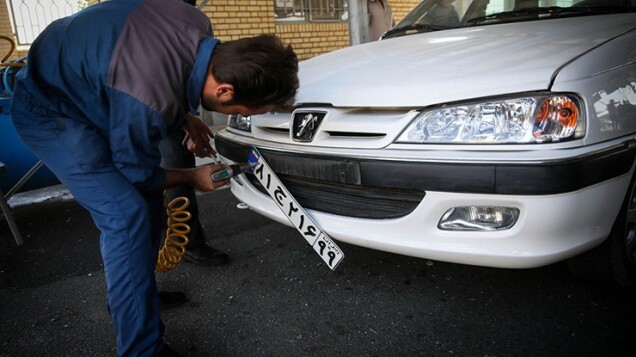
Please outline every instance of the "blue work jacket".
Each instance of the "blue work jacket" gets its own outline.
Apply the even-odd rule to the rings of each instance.
[[[111,0],[94,5],[74,15],[57,20],[47,27],[34,42],[29,52],[26,66],[17,73],[14,100],[22,100],[39,115],[61,117],[90,123],[109,144],[111,160],[118,170],[141,190],[161,189],[165,181],[165,173],[160,168],[159,141],[167,135],[168,131],[178,127],[184,114],[197,112],[210,59],[218,40],[212,38],[212,27],[207,16],[193,6],[174,0]],[[90,143],[86,143],[85,150],[90,150]]]

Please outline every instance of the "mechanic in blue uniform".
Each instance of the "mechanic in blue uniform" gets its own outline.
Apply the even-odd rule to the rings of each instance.
[[[271,34],[221,43],[213,38],[210,20],[193,6],[175,0],[111,0],[94,5],[72,16],[55,21],[45,29],[32,45],[26,66],[17,73],[12,109],[13,122],[21,138],[51,170],[89,212],[100,231],[100,248],[104,265],[108,294],[108,302],[117,335],[117,353],[122,356],[179,355],[164,343],[154,271],[158,253],[162,211],[162,189],[185,183],[203,191],[211,191],[227,182],[212,182],[209,176],[223,165],[208,165],[190,169],[164,169],[160,167],[159,142],[173,130],[186,129],[192,151],[205,150],[209,137],[199,122],[182,119],[189,113],[195,113],[200,103],[205,109],[227,114],[254,115],[272,110],[274,106],[292,101],[298,87],[298,62],[293,50]]]

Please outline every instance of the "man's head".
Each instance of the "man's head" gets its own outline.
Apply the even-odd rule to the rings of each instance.
[[[219,43],[215,49],[210,63],[208,76],[205,82],[202,95],[202,104],[205,109],[227,114],[261,114],[270,110],[273,106],[286,104],[294,100],[298,87],[298,59],[291,46],[285,46],[278,37],[271,35],[260,35],[260,36]]]

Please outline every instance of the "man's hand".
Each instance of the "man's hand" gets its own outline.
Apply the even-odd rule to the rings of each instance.
[[[212,174],[217,171],[219,171],[226,168],[226,165],[222,164],[212,164],[210,165],[205,165],[195,168],[195,182],[193,186],[197,189],[204,192],[213,191],[217,188],[224,186],[230,183],[230,179],[223,180],[219,181],[212,181]]]
[[[164,188],[168,188],[179,185],[189,185],[200,191],[207,192],[213,191],[217,188],[228,184],[231,181],[228,179],[220,181],[213,181],[211,177],[214,172],[219,171],[227,167],[223,164],[209,164],[190,169],[164,169],[166,174],[166,180]]]
[[[184,117],[185,123],[183,128],[186,133],[184,140],[182,144],[186,146],[188,150],[199,158],[215,156],[216,152],[210,144],[210,140],[213,139],[214,135],[207,125],[199,118],[189,113]]]

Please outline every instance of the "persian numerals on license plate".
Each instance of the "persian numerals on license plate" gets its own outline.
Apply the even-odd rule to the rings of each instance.
[[[298,203],[295,199],[274,173],[265,160],[256,148],[252,148],[249,157],[249,163],[254,164],[253,173],[282,211],[290,221],[330,268],[331,270],[335,269],[344,257],[344,255],[340,249],[333,241],[312,219]]]

